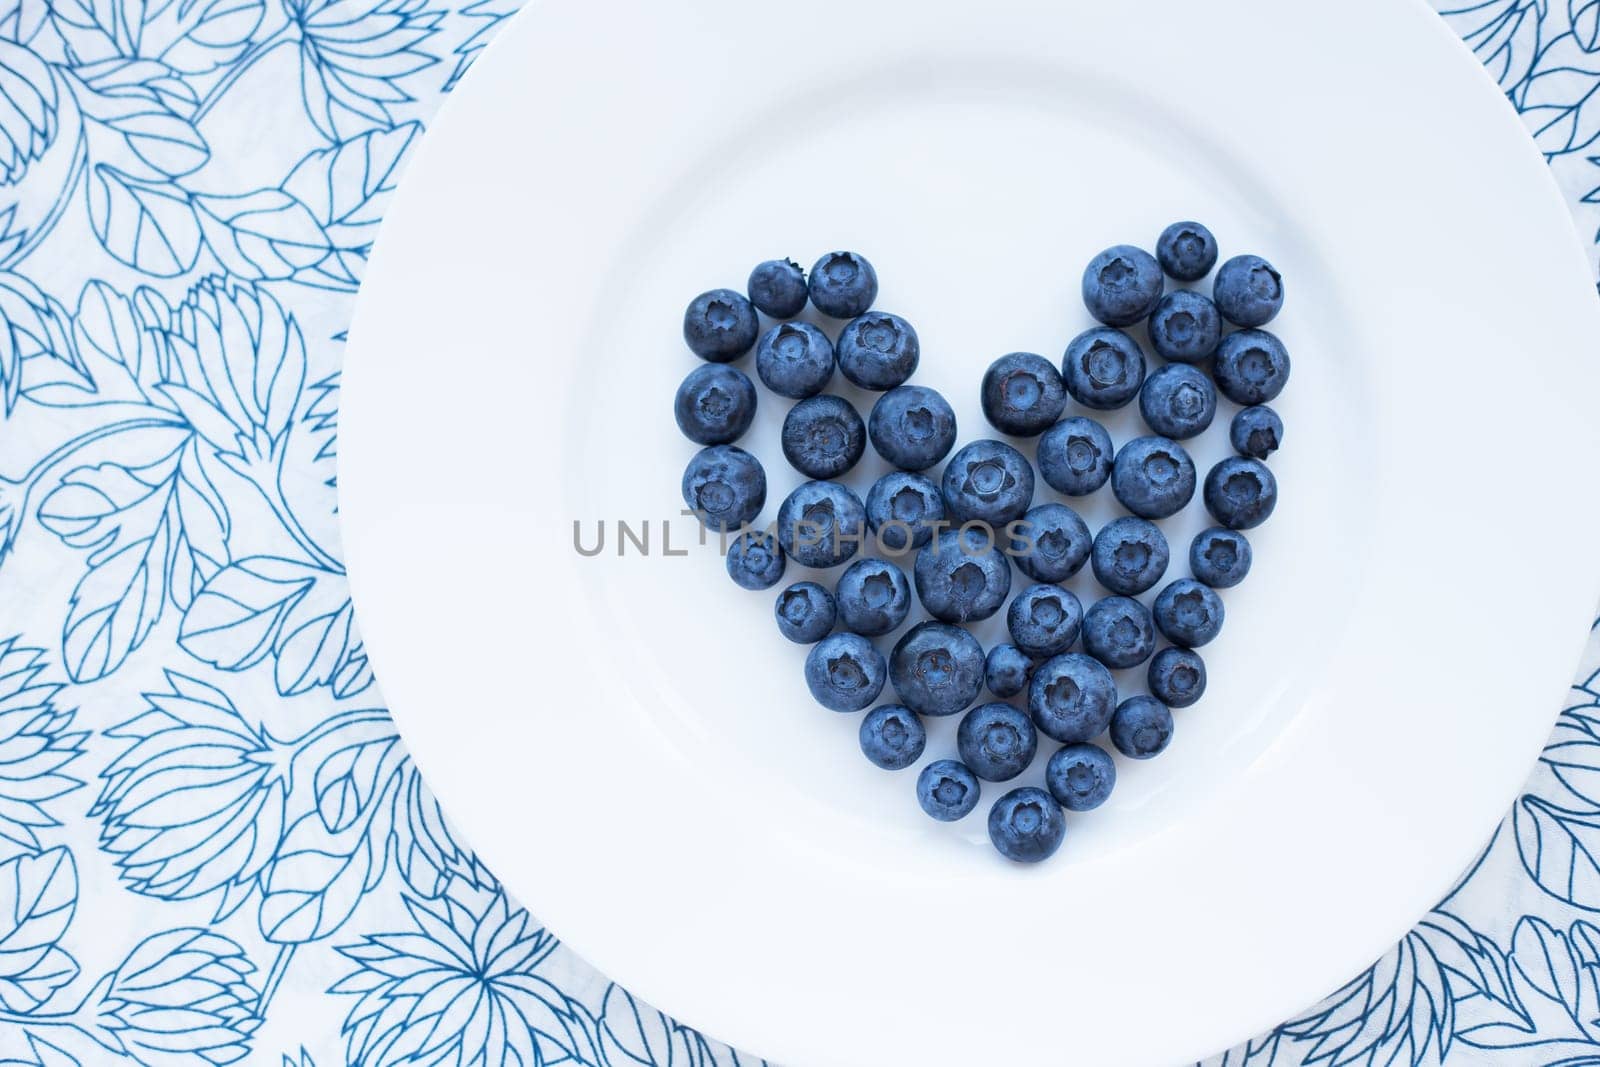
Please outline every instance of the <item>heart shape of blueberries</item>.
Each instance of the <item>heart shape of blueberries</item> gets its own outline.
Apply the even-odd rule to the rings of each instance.
[[[1228,259],[1216,272],[1209,295],[1177,285],[1205,280],[1218,260],[1217,240],[1198,222],[1178,222],[1161,233],[1154,253],[1122,244],[1095,255],[1083,273],[1081,298],[1097,325],[1069,341],[1060,365],[1035,353],[1011,353],[992,362],[980,383],[981,408],[994,430],[1017,443],[1035,442],[1033,461],[1008,440],[983,437],[956,450],[956,414],[939,392],[910,382],[921,356],[917,332],[904,318],[873,308],[879,285],[873,265],[856,252],[829,252],[807,272],[789,259],[758,264],[744,293],[720,288],[696,296],[684,314],[683,338],[704,363],[684,378],[674,401],[678,426],[701,448],[681,480],[684,500],[707,528],[723,533],[728,574],[746,590],[778,586],[789,562],[819,570],[844,567],[831,588],[814,579],[789,585],[776,594],[775,621],[785,638],[810,645],[804,679],[816,701],[835,712],[864,712],[859,735],[863,753],[878,767],[899,771],[920,761],[928,739],[922,717],[959,715],[957,755],[924,765],[915,783],[919,805],[935,820],[958,821],[978,806],[982,782],[1009,782],[1033,764],[1042,736],[1060,744],[1045,764],[1045,788],[1015,787],[991,805],[987,831],[998,852],[1016,862],[1038,862],[1058,851],[1065,834],[1065,812],[1088,812],[1105,802],[1116,781],[1116,762],[1096,740],[1104,733],[1124,757],[1149,760],[1169,746],[1176,709],[1198,702],[1206,687],[1206,666],[1196,650],[1217,636],[1225,617],[1220,591],[1241,582],[1251,567],[1251,547],[1244,533],[1272,515],[1278,486],[1265,461],[1282,440],[1282,422],[1270,406],[1290,374],[1289,353],[1265,327],[1283,306],[1283,279],[1267,260],[1249,254]],[[770,392],[793,401],[780,436],[785,459],[809,479],[782,500],[774,524],[754,525],[767,500],[762,462],[734,444],[752,425],[758,386],[733,364],[754,349],[756,375]],[[1214,522],[1188,546],[1189,576],[1168,580],[1172,549],[1157,522],[1187,508],[1198,494]],[[1183,442],[1206,432],[1217,416],[1218,392],[1240,407],[1228,425],[1233,454],[1200,476]],[[1126,512],[1094,533],[1068,502],[1107,486]],[[1094,415],[1135,402],[1150,433],[1116,444]],[[861,460],[869,443],[894,469],[875,481],[864,500],[839,480]],[[984,650],[967,626],[1002,611],[1012,641]],[[835,373],[878,396],[865,420],[850,400],[825,392]],[[1087,566],[1107,594],[1087,607],[1061,583]],[[1112,672],[1146,665],[1147,693],[1119,694]],[[918,601],[929,618],[906,629],[886,656],[872,641],[900,629]],[[836,338],[797,317],[808,304],[843,325]],[[1143,323],[1158,368],[1128,328]],[[898,702],[877,704],[887,683]],[[1013,567],[1030,583],[1016,590]]]

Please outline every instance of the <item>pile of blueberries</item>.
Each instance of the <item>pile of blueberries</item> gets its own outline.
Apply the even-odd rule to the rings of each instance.
[[[936,759],[921,770],[915,789],[922,808],[937,820],[958,821],[978,806],[981,781],[1008,782],[1035,759],[1041,734],[1062,744],[1047,760],[1044,788],[1017,787],[998,799],[989,813],[988,834],[1001,855],[1019,862],[1043,861],[1062,844],[1066,811],[1088,812],[1105,802],[1117,778],[1114,761],[1094,740],[1109,730],[1111,744],[1127,758],[1150,759],[1168,747],[1173,712],[1199,701],[1206,685],[1206,666],[1196,650],[1217,636],[1225,615],[1217,590],[1237,585],[1251,568],[1251,546],[1243,533],[1272,515],[1278,488],[1265,460],[1283,438],[1281,418],[1267,405],[1284,388],[1291,364],[1283,343],[1261,328],[1278,314],[1284,298],[1282,278],[1269,262],[1253,254],[1231,258],[1217,270],[1210,297],[1188,287],[1165,291],[1164,275],[1189,284],[1208,276],[1219,257],[1215,237],[1198,222],[1178,222],[1161,233],[1155,255],[1124,244],[1100,252],[1084,271],[1081,297],[1099,324],[1069,343],[1060,367],[1034,353],[1010,353],[993,362],[982,379],[981,408],[995,429],[1013,438],[1037,438],[1037,477],[1064,497],[1086,497],[1107,483],[1126,512],[1092,535],[1082,517],[1059,500],[1035,504],[1036,468],[1016,447],[996,439],[977,440],[954,453],[937,482],[926,473],[952,452],[957,434],[954,411],[938,391],[907,383],[919,363],[919,336],[904,318],[872,308],[879,287],[873,265],[852,251],[825,254],[807,274],[791,260],[764,261],[751,273],[746,294],[723,288],[699,295],[684,314],[683,337],[704,363],[686,377],[676,394],[675,415],[684,434],[701,446],[681,480],[686,505],[727,538],[727,572],[745,589],[777,586],[789,561],[817,570],[843,566],[874,535],[885,554],[916,553],[910,581],[897,563],[875,556],[850,562],[831,590],[814,580],[788,585],[775,599],[776,625],[786,638],[811,645],[804,677],[817,702],[837,712],[858,712],[875,704],[887,680],[900,700],[871,710],[859,726],[861,750],[879,768],[902,770],[922,758],[927,734],[921,717],[965,714],[956,733],[960,759]],[[1166,583],[1147,608],[1137,597],[1155,588],[1169,568],[1169,542],[1154,521],[1182,511],[1198,488],[1195,464],[1180,442],[1205,432],[1216,414],[1218,391],[1242,407],[1229,426],[1234,454],[1214,465],[1199,488],[1215,525],[1197,535],[1188,549],[1191,574]],[[755,417],[757,387],[732,364],[754,347],[756,374],[772,393],[795,400],[780,434],[785,458],[809,480],[782,501],[775,530],[751,526],[766,502],[766,474],[756,457],[734,445]],[[1090,411],[1113,411],[1136,400],[1150,433],[1115,446],[1105,427],[1083,414],[1064,416],[1069,397]],[[864,501],[837,479],[862,459],[867,441],[896,469],[876,481]],[[823,393],[836,371],[860,388],[880,393],[865,422],[848,399]],[[1011,641],[985,651],[965,626],[1003,609]],[[1060,584],[1087,565],[1108,594],[1088,607]],[[886,657],[870,640],[898,629],[912,611],[912,587],[930,619],[909,628]],[[1147,662],[1148,693],[1119,698],[1113,674]],[[835,342],[815,326],[794,319],[809,301],[821,314],[847,321]],[[1145,351],[1125,329],[1143,321],[1162,366],[1147,375]],[[1032,583],[1010,600],[1013,565]],[[757,310],[778,321],[761,333]],[[996,700],[972,707],[985,687]]]

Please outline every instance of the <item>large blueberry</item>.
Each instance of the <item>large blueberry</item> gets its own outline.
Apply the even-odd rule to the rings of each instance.
[[[909,584],[902,569],[886,560],[869,557],[852,563],[840,578],[835,591],[840,620],[846,629],[868,636],[878,636],[889,633],[903,623],[910,609],[911,593]]]
[[[919,804],[926,814],[940,821],[953,822],[965,817],[978,805],[981,789],[979,781],[968,767],[956,760],[945,759],[932,762],[921,771],[915,786]]]
[[[1089,608],[1084,617],[1083,634],[1084,647],[1088,654],[1109,668],[1120,669],[1134,667],[1148,659],[1154,651],[1155,633],[1150,611],[1139,601],[1123,596],[1112,596],[1101,599]]]
[[[938,487],[926,476],[905,471],[892,471],[876,481],[869,491],[865,502],[868,525],[875,531],[884,548],[896,553],[919,548],[931,541],[937,523],[944,519],[944,502]]]
[[[1169,276],[1180,281],[1193,282],[1205,276],[1215,264],[1219,254],[1217,242],[1209,229],[1195,221],[1180,221],[1168,226],[1159,237],[1156,248],[1158,262]]]
[[[1112,486],[1116,498],[1134,514],[1147,519],[1165,518],[1178,512],[1192,499],[1196,486],[1196,471],[1192,460],[1180,444],[1164,437],[1146,436],[1127,442],[1118,452],[1113,463]]]
[[[1170,561],[1169,545],[1161,530],[1148,520],[1125,516],[1106,524],[1094,538],[1091,566],[1100,584],[1113,593],[1134,597],[1153,587],[1163,576]]]
[[[1089,558],[1092,542],[1087,525],[1072,509],[1063,504],[1051,502],[1033,508],[1012,526],[1011,558],[1024,575],[1038,582],[1061,582],[1078,572]]]
[[[688,439],[702,445],[730,444],[744,434],[753,420],[757,405],[757,395],[753,384],[745,374],[734,367],[718,364],[706,364],[698,367],[685,378],[676,393],[674,411],[678,427]]]
[[[784,319],[792,318],[803,309],[808,297],[808,291],[803,270],[799,264],[787,259],[763,261],[753,269],[748,279],[747,290],[750,301],[758,309],[773,318]]]
[[[1169,709],[1153,697],[1137,694],[1122,702],[1113,716],[1110,729],[1113,744],[1123,755],[1133,759],[1149,759],[1157,755],[1169,745],[1173,730],[1173,718]]]
[[[794,399],[802,399],[819,394],[832,378],[835,368],[835,357],[832,343],[820,329],[808,323],[793,322],[776,325],[762,335],[756,351],[756,372],[765,385],[779,395]]]
[[[1275,411],[1267,405],[1258,405],[1241,409],[1233,418],[1230,424],[1230,442],[1236,451],[1245,456],[1260,460],[1264,460],[1280,447],[1283,431],[1283,423]]]
[[[1213,302],[1201,294],[1188,290],[1176,290],[1163,297],[1149,319],[1149,334],[1152,346],[1158,354],[1169,360],[1187,363],[1202,363],[1213,355],[1221,338],[1222,320]]]
[[[949,403],[935,390],[920,386],[904,385],[886,392],[875,402],[869,417],[868,432],[874,447],[885,460],[904,470],[921,471],[944,459],[954,445],[957,430],[955,415]]]
[[[1097,410],[1110,410],[1122,407],[1137,394],[1144,380],[1146,367],[1144,354],[1133,338],[1119,330],[1101,327],[1082,332],[1068,344],[1063,360],[1063,380],[1068,393],[1082,405]]]
[[[846,378],[863,389],[885,391],[901,385],[913,374],[919,362],[920,346],[917,334],[908,322],[899,316],[873,310],[853,319],[842,331],[836,349],[839,368]]]
[[[1280,311],[1285,296],[1281,275],[1268,261],[1256,255],[1240,255],[1227,260],[1218,271],[1213,287],[1213,298],[1223,317],[1241,327],[1259,327],[1272,320]]]
[[[1204,663],[1199,654],[1189,649],[1169,647],[1158,652],[1151,661],[1147,674],[1147,683],[1152,695],[1171,708],[1191,707],[1203,695],[1207,681]]]
[[[686,343],[695,354],[708,361],[721,363],[730,362],[743,356],[755,342],[758,329],[758,320],[755,310],[744,295],[729,289],[719,289],[704,293],[694,299],[686,310],[683,323],[683,333]]]
[[[766,496],[766,475],[759,461],[749,453],[733,445],[717,445],[703,449],[690,459],[682,479],[681,489],[686,506],[697,513],[708,528],[719,531],[734,530],[754,519],[764,505]]]
[[[832,631],[837,615],[836,602],[831,592],[818,583],[808,581],[792,584],[782,591],[775,600],[774,611],[778,627],[783,636],[796,643],[811,644],[821,640]]]
[[[785,569],[786,559],[777,538],[771,532],[751,529],[739,535],[729,546],[725,562],[730,577],[741,587],[752,590],[770,589],[781,579]]]
[[[1000,644],[992,647],[986,655],[984,677],[986,687],[997,697],[1008,698],[1024,691],[1027,687],[1032,671],[1032,662],[1022,650],[1011,644]]]
[[[1026,457],[1008,444],[983,438],[964,447],[947,463],[942,480],[942,491],[948,515],[957,522],[980,521],[999,527],[1024,516],[1032,500],[1035,482],[1033,470]]]
[[[1054,489],[1069,496],[1083,496],[1098,490],[1110,478],[1115,451],[1110,435],[1100,423],[1086,417],[1070,417],[1059,422],[1044,433],[1038,443],[1037,460],[1041,477]]]
[[[1227,336],[1219,346],[1213,366],[1213,371],[1218,389],[1236,403],[1248,406],[1268,403],[1282,391],[1290,375],[1290,360],[1287,350],[1276,336],[1266,331],[1251,329],[1238,331]]]
[[[810,299],[818,310],[833,318],[845,319],[857,317],[870,308],[878,293],[878,282],[874,267],[861,255],[846,251],[837,251],[822,256],[811,269],[808,283]]]
[[[827,480],[847,472],[859,461],[865,450],[866,435],[864,422],[849,401],[835,395],[820,395],[801,401],[788,412],[782,428],[781,446],[785,456],[793,467],[812,479]]]
[[[781,545],[790,558],[802,566],[824,568],[836,566],[846,561],[857,552],[866,535],[865,507],[849,488],[834,482],[813,481],[804,483],[791,492],[780,507],[778,515],[778,532]]]
[[[1086,812],[1101,806],[1112,792],[1116,779],[1115,765],[1111,756],[1098,746],[1090,743],[1074,743],[1059,749],[1047,762],[1045,776],[1049,792],[1067,811]]]
[[[943,622],[958,623],[988,618],[998,611],[1010,590],[1011,570],[1009,561],[986,528],[972,526],[957,530],[947,530],[919,551],[914,565],[913,576],[918,595],[929,614]]]
[[[1209,427],[1216,413],[1216,390],[1208,376],[1194,367],[1178,363],[1166,365],[1148,377],[1140,394],[1140,410],[1145,423],[1157,434],[1175,440],[1183,440],[1196,436]]]
[[[900,705],[885,705],[874,709],[863,718],[858,733],[861,750],[874,765],[887,770],[898,770],[911,766],[921,757],[926,745],[926,729],[915,713]]]
[[[1028,705],[1034,723],[1041,732],[1058,741],[1069,743],[1090,740],[1105,730],[1116,705],[1116,684],[1105,666],[1089,656],[1077,653],[1067,653],[1050,659],[1034,668],[1028,691]]]
[[[1017,436],[1035,436],[1047,429],[1060,417],[1066,401],[1066,393],[1060,374],[1051,362],[1034,353],[1016,352],[1001,357],[992,363],[983,377],[980,393],[981,404],[987,420],[1001,432]]]
[[[1082,282],[1082,296],[1087,309],[1094,318],[1108,326],[1124,328],[1149,316],[1162,295],[1164,280],[1159,263],[1147,252],[1131,245],[1118,245],[1101,252],[1086,267]]]
[[[886,676],[886,665],[883,655],[864,637],[851,633],[837,633],[826,638],[812,647],[805,661],[805,678],[812,695],[819,703],[833,711],[848,712],[858,711],[872,704],[882,690]]]
[[[1225,614],[1221,598],[1208,586],[1191,578],[1180,578],[1166,586],[1156,598],[1152,612],[1156,627],[1175,645],[1192,648],[1202,646],[1216,637],[1223,625]]]
[[[1252,561],[1252,549],[1243,533],[1221,527],[1210,527],[1195,536],[1191,544],[1189,554],[1190,567],[1194,576],[1214,588],[1228,588],[1239,584],[1249,572]]]
[[[1031,586],[1013,599],[1007,610],[1008,630],[1016,646],[1033,658],[1044,658],[1065,653],[1078,638],[1083,616],[1081,603],[1073,593],[1057,585],[1042,583]]]
[[[1065,820],[1059,805],[1045,790],[1034,787],[1022,787],[1010,791],[997,800],[991,809],[987,824],[991,842],[998,852],[1007,859],[1019,863],[1037,863],[1047,859],[1058,850],[1065,836]]]
[[[1255,459],[1234,456],[1222,460],[1212,468],[1205,479],[1203,497],[1206,508],[1219,523],[1234,530],[1254,528],[1267,520],[1275,509],[1277,492],[1276,480],[1266,465]]]
[[[907,631],[896,644],[890,656],[889,669],[890,681],[903,704],[920,714],[938,717],[956,714],[971,704],[976,698],[984,681],[985,662],[982,646],[963,628],[932,622],[924,622]]]
[[[957,747],[962,760],[978,777],[988,781],[1006,781],[1022,773],[1032,761],[1037,749],[1037,733],[1033,724],[1022,712],[1006,703],[989,703],[972,709],[962,719],[957,730]]]

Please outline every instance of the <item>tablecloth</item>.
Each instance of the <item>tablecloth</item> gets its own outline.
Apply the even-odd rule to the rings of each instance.
[[[0,1067],[117,1063],[191,1067],[213,1064],[731,1067],[756,1062],[648,1008],[564,949],[453,834],[385,713],[351,608],[335,529],[340,348],[373,234],[426,120],[517,3],[513,0],[0,0]],[[1239,1064],[1600,1063],[1600,834],[1600,640],[1592,641],[1543,759],[1483,855],[1455,891],[1390,952],[1322,1003],[1213,1062]],[[1444,0],[1441,12],[1503,87],[1549,160],[1587,239],[1600,217],[1600,0]]]

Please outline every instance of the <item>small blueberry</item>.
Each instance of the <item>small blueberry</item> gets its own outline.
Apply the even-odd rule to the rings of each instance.
[[[966,629],[934,622],[924,622],[912,628],[896,644],[889,659],[889,678],[901,702],[919,714],[938,717],[956,714],[970,705],[976,698],[984,681],[985,659],[981,646]]]
[[[683,323],[683,333],[686,343],[695,354],[708,361],[722,363],[730,362],[743,356],[755,342],[759,323],[755,310],[744,295],[728,289],[719,289],[704,293],[694,299],[686,310]]]
[[[1213,367],[1217,388],[1232,401],[1245,406],[1264,404],[1275,398],[1284,388],[1290,373],[1290,359],[1286,349],[1278,338],[1267,331],[1251,329],[1238,331],[1227,336],[1219,346]]]
[[[1218,271],[1213,288],[1213,299],[1224,318],[1238,326],[1249,328],[1262,326],[1272,320],[1280,311],[1284,298],[1282,279],[1278,271],[1262,257],[1251,255],[1240,255],[1227,260]]]
[[[1138,393],[1145,376],[1145,357],[1137,342],[1127,334],[1115,329],[1100,327],[1081,333],[1068,344],[1063,360],[1063,380],[1068,393],[1082,405],[1097,410],[1110,410],[1122,407]]]
[[[1199,654],[1189,649],[1169,647],[1158,652],[1151,661],[1147,674],[1147,683],[1152,695],[1171,708],[1185,708],[1197,702],[1203,694],[1206,686],[1206,673],[1204,663]]]
[[[859,731],[860,747],[870,762],[883,769],[898,770],[911,766],[921,757],[926,745],[926,730],[918,715],[902,705],[885,705],[874,709],[863,718]]]
[[[1222,320],[1213,302],[1201,294],[1188,290],[1175,290],[1162,298],[1149,320],[1149,334],[1152,346],[1158,354],[1169,360],[1185,363],[1203,363],[1214,354],[1222,335]]]
[[[1035,658],[1045,658],[1065,653],[1078,638],[1083,616],[1081,603],[1073,593],[1056,585],[1043,583],[1031,586],[1012,600],[1007,612],[1007,627],[1015,645],[1028,655]]]
[[[1070,417],[1059,422],[1044,433],[1038,442],[1037,459],[1040,475],[1046,483],[1059,492],[1071,496],[1085,496],[1097,490],[1110,478],[1114,455],[1113,443],[1108,432],[1100,423],[1086,417]]]
[[[700,450],[689,462],[682,480],[681,489],[686,506],[699,514],[707,528],[717,531],[735,530],[754,519],[764,505],[766,496],[766,475],[760,463],[751,453],[732,445],[716,445]]]
[[[1055,740],[1067,743],[1087,741],[1104,731],[1110,721],[1116,702],[1116,686],[1111,674],[1103,664],[1087,655],[1069,652],[1050,659],[1034,668],[1028,691],[1028,705],[1034,723],[1041,732]]]
[[[1112,742],[1119,752],[1132,759],[1149,759],[1159,754],[1169,745],[1173,730],[1173,720],[1170,710],[1153,696],[1137,695],[1128,698],[1117,707],[1110,726]]]
[[[1140,602],[1124,596],[1110,596],[1098,601],[1086,611],[1083,626],[1083,638],[1085,651],[1108,668],[1124,669],[1136,666],[1149,658],[1154,651],[1155,633],[1150,611]]]
[[[783,501],[778,514],[778,532],[780,543],[788,556],[800,565],[815,568],[829,568],[843,563],[857,552],[866,535],[865,507],[852,490],[838,483],[812,480],[799,486]]]
[[[757,395],[753,384],[744,373],[733,367],[720,364],[704,364],[689,372],[676,393],[674,408],[677,424],[685,436],[695,443],[703,445],[730,444],[744,434],[753,420],[757,405]]]
[[[1027,687],[1032,671],[1032,661],[1016,645],[1000,644],[990,648],[985,661],[985,686],[997,697],[1008,698],[1022,692]]]
[[[776,585],[784,573],[786,560],[782,549],[773,533],[750,529],[739,535],[729,546],[725,561],[728,573],[735,583],[746,589],[763,590]]]
[[[1131,325],[1149,316],[1162,295],[1164,281],[1161,269],[1155,258],[1143,250],[1130,245],[1119,245],[1107,249],[1096,256],[1085,270],[1082,282],[1082,298],[1091,315],[1106,326],[1123,327]]]
[[[1155,600],[1152,613],[1156,626],[1174,645],[1190,648],[1202,646],[1216,637],[1223,625],[1225,614],[1222,600],[1209,586],[1190,578],[1180,578],[1165,587]]]
[[[849,401],[835,395],[821,395],[800,401],[789,410],[782,427],[781,444],[784,455],[795,469],[813,479],[824,480],[835,478],[851,469],[864,454],[866,438],[864,421]]]
[[[942,490],[947,514],[956,522],[981,521],[999,527],[1021,517],[1026,513],[1033,496],[1035,483],[1033,470],[1027,459],[1015,448],[995,440],[981,439],[962,448],[947,464],[942,478]]]
[[[1104,525],[1094,539],[1092,555],[1092,567],[1098,581],[1110,592],[1127,596],[1135,596],[1153,587],[1165,573],[1170,561],[1170,547],[1162,531],[1148,520],[1125,516]]]
[[[1129,441],[1118,452],[1113,463],[1112,486],[1116,498],[1134,514],[1147,519],[1164,518],[1177,513],[1192,499],[1196,486],[1196,471],[1192,460],[1180,444],[1164,437],[1146,436]]]
[[[821,330],[808,323],[795,322],[776,325],[762,335],[756,350],[756,371],[763,383],[778,395],[793,399],[804,399],[821,393],[833,376],[835,365],[833,345]]]
[[[942,622],[957,623],[987,619],[998,611],[1010,590],[1011,570],[1008,558],[995,544],[995,539],[987,527],[973,525],[957,530],[946,530],[919,551],[913,569],[913,577],[918,595],[929,614]]]
[[[846,629],[866,636],[879,636],[889,633],[905,621],[911,606],[911,590],[904,573],[897,565],[882,559],[869,558],[856,561],[846,568],[837,585],[835,592],[840,621]]]
[[[884,393],[875,403],[870,413],[868,431],[874,447],[885,460],[904,470],[920,471],[936,464],[950,452],[956,437],[956,419],[950,404],[935,390],[920,386],[903,385]]]
[[[758,309],[772,318],[785,319],[794,317],[803,309],[809,295],[803,270],[799,264],[787,259],[765,261],[757,265],[749,276],[747,287],[750,302]]]
[[[1191,544],[1189,554],[1190,568],[1195,577],[1214,588],[1228,588],[1239,584],[1248,574],[1252,561],[1252,549],[1243,533],[1221,527],[1210,527],[1195,536]]]
[[[957,760],[945,759],[932,762],[920,772],[916,785],[918,801],[925,813],[938,821],[953,822],[963,818],[976,807],[980,796],[980,782],[970,769]]]
[[[1230,442],[1236,451],[1242,455],[1260,460],[1264,460],[1280,447],[1283,431],[1282,421],[1273,409],[1264,404],[1241,409],[1233,418],[1230,425]]]
[[[936,525],[944,519],[944,502],[938,487],[925,476],[905,471],[892,471],[876,481],[870,489],[865,502],[868,523],[885,549],[900,552],[921,548],[931,540]]]
[[[810,272],[808,285],[811,300],[818,310],[831,317],[841,319],[855,318],[870,308],[877,295],[878,283],[874,267],[863,257],[853,252],[839,251],[826,254],[818,260]]]
[[[1157,434],[1175,440],[1184,440],[1198,435],[1207,429],[1215,416],[1217,403],[1216,390],[1208,376],[1192,366],[1175,362],[1161,368],[1147,378],[1140,393],[1140,410],[1145,423]]]
[[[864,637],[851,633],[836,633],[813,646],[806,659],[804,672],[807,684],[814,698],[825,707],[838,712],[852,712],[861,710],[874,702],[882,690],[886,675],[884,656]]]
[[[872,311],[853,319],[842,331],[836,349],[839,369],[848,380],[865,390],[886,391],[902,385],[914,372],[919,362],[920,346],[916,332],[904,318],[884,312]]]
[[[1012,533],[1011,558],[1021,573],[1038,582],[1060,582],[1077,573],[1089,558],[1092,542],[1087,525],[1072,509],[1063,504],[1051,502],[1033,508],[1009,527]]]
[[[957,731],[957,747],[962,760],[979,778],[989,781],[1006,781],[1022,773],[1032,761],[1037,749],[1037,733],[1033,724],[1022,712],[1006,703],[989,703],[972,709],[962,718]]]
[[[1219,523],[1234,530],[1254,528],[1269,519],[1276,505],[1277,487],[1275,478],[1267,467],[1258,460],[1236,456],[1225,458],[1212,468],[1205,479],[1203,497],[1206,508]]]
[[[1157,259],[1167,275],[1179,281],[1193,282],[1205,276],[1215,264],[1219,254],[1216,240],[1209,229],[1197,222],[1181,221],[1168,226],[1161,234],[1156,247]]]
[[[1051,362],[1034,353],[1016,352],[1003,356],[992,363],[983,377],[980,395],[982,408],[988,421],[1001,432],[1021,437],[1036,436],[1056,422],[1065,407],[1066,393],[1060,374]]]
[[[1100,807],[1112,792],[1116,779],[1115,765],[1111,756],[1096,744],[1074,743],[1061,748],[1051,756],[1046,765],[1045,778],[1049,792],[1062,807],[1071,812],[1085,812]]]
[[[836,602],[831,592],[818,583],[807,581],[793,584],[782,591],[775,600],[774,611],[778,627],[783,636],[796,643],[811,644],[821,640],[832,631],[837,615]]]
[[[991,809],[988,820],[988,830],[991,841],[998,852],[1007,859],[1019,863],[1036,863],[1047,859],[1059,849],[1065,834],[1065,820],[1059,805],[1046,791],[1035,787],[1022,787],[1010,791],[997,800]]]

